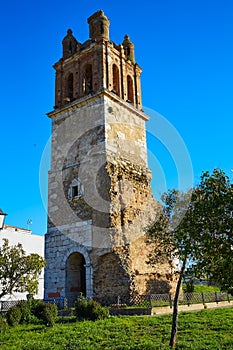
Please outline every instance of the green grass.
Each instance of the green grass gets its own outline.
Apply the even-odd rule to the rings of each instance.
[[[194,285],[194,293],[200,293],[204,292],[202,293],[209,292],[220,292],[220,288],[216,286],[200,285]],[[183,292],[186,292],[186,285],[187,284],[183,283]]]
[[[168,349],[169,339],[171,327],[171,315],[156,317],[111,317],[105,320],[93,322],[89,321],[57,324],[51,329],[41,325],[18,326],[14,328],[8,328],[6,334],[1,334],[0,343],[0,349],[4,350],[8,349],[13,350],[90,350],[106,349],[133,350]],[[181,313],[179,317],[179,328],[176,349],[208,350],[211,349],[216,350],[225,349],[229,350],[233,349],[233,337],[232,333],[233,315],[233,308],[228,309],[204,310],[200,312],[190,313]]]
[[[194,292],[197,293],[214,292],[220,292],[220,288],[215,286],[199,285],[195,285],[194,288]]]

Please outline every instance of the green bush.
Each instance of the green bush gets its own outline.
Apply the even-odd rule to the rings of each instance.
[[[58,310],[56,305],[45,303],[40,300],[31,299],[27,301],[21,301],[15,306],[9,309],[6,314],[6,318],[9,325],[14,326],[20,323],[25,323],[29,324],[30,323],[37,324],[41,322],[46,325],[50,326],[54,325],[58,314]]]
[[[103,307],[97,302],[92,299],[87,300],[83,295],[80,295],[77,299],[75,306],[75,314],[77,318],[82,320],[84,320],[82,319],[96,321],[94,320],[104,319],[108,317],[109,315],[109,309],[105,307]]]
[[[7,320],[4,314],[0,315],[0,333],[3,335],[6,333],[8,325]]]
[[[40,309],[44,306],[41,306],[45,303],[43,301],[35,299],[30,299],[28,302],[30,308],[31,314],[39,319],[40,313]]]
[[[35,315],[38,319],[42,320],[43,323],[48,326],[54,326],[58,314],[58,310],[56,305],[48,303],[40,302],[35,306],[34,311],[34,317]]]
[[[6,314],[7,321],[10,326],[14,326],[18,325],[21,319],[21,315],[22,316],[20,308],[16,305],[15,305],[8,310]]]
[[[87,300],[82,294],[80,294],[77,299],[75,305],[75,311],[74,313],[76,317],[81,319],[81,318],[85,319],[86,318],[87,308],[88,301]]]
[[[31,313],[30,306],[28,302],[26,301],[21,301],[17,304],[17,308],[18,306],[21,312],[21,316],[20,323],[22,324],[26,323],[30,323]]]
[[[191,280],[189,281],[184,285],[183,286],[183,291],[186,293],[193,293],[194,291],[194,282],[195,281]]]

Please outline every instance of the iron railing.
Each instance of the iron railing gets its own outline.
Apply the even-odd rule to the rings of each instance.
[[[130,296],[122,295],[112,297],[100,298],[93,298],[102,304],[100,305],[114,307],[135,306],[144,308],[159,307],[168,306],[172,307],[173,303],[173,297],[169,294],[153,294],[149,295],[134,295]],[[181,305],[204,304],[213,302],[218,303],[224,301],[229,302],[229,303],[233,301],[233,296],[225,292],[207,292],[203,293],[182,293],[179,299],[179,304]],[[68,302],[67,298],[56,298],[52,299],[43,300],[48,303],[56,304],[59,310],[63,310],[68,308]],[[12,301],[0,301],[0,312],[9,310],[13,306],[20,302],[20,300],[14,300]]]
[[[68,304],[67,303],[67,299],[65,298],[57,298],[53,299],[43,300],[44,302],[53,304],[57,305],[58,309],[61,310],[66,309]],[[7,311],[12,307],[18,304],[18,303],[23,300],[9,300],[5,301],[0,301],[0,312]]]

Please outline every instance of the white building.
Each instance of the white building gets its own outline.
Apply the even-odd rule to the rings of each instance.
[[[4,244],[3,243],[3,238],[8,239],[10,247],[18,244],[19,242],[22,246],[27,255],[32,253],[36,253],[43,257],[44,257],[44,236],[34,235],[31,230],[20,228],[14,226],[4,225],[3,229],[0,232],[0,245]],[[34,298],[43,299],[44,293],[44,270],[39,279],[38,291]],[[29,293],[13,293],[15,294],[5,296],[0,300],[26,300],[26,295]]]

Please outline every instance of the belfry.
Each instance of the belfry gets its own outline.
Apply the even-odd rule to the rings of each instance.
[[[151,173],[147,164],[147,156],[145,123],[149,118],[142,109],[140,77],[141,69],[135,61],[134,46],[127,34],[121,44],[117,45],[109,39],[109,20],[101,10],[88,17],[89,31],[89,39],[81,44],[74,36],[70,28],[62,41],[63,51],[62,57],[54,66],[56,73],[54,110],[47,115],[52,120],[52,142],[51,167],[49,172],[48,205],[48,229],[45,238],[45,256],[47,263],[45,271],[45,299],[64,297],[68,299],[69,305],[73,304],[79,293],[106,303],[116,302],[117,296],[128,296],[159,292],[168,292],[172,285],[171,267],[162,265],[160,275],[156,274],[151,266],[146,263],[149,249],[145,241],[145,228],[156,216],[159,206],[153,196],[150,185]]]

